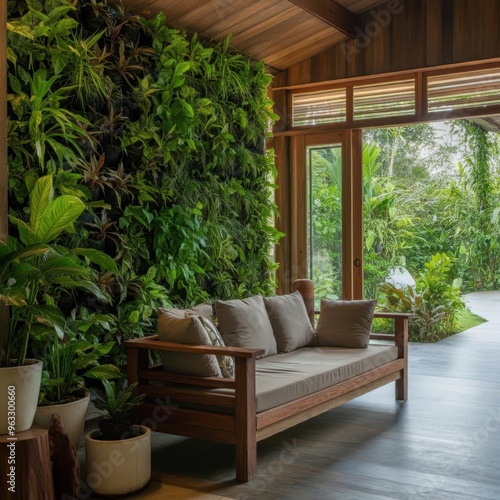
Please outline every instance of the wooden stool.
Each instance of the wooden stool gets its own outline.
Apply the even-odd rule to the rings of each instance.
[[[33,427],[28,430],[14,435],[16,441],[7,435],[0,435],[0,499],[5,500],[54,500],[54,492],[51,465],[48,429]]]

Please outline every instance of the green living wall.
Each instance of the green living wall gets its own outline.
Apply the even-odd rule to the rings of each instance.
[[[272,194],[275,174],[272,153],[266,152],[265,139],[273,116],[266,89],[271,79],[261,63],[255,63],[230,48],[229,38],[214,44],[170,27],[162,13],[147,21],[105,1],[32,0],[8,1],[9,214],[26,218],[29,192],[38,176],[53,173],[56,192],[75,194],[85,202],[87,209],[63,242],[67,246],[99,248],[114,258],[120,271],[117,275],[106,273],[96,276],[97,283],[110,297],[110,304],[99,303],[82,292],[57,297],[66,315],[103,314],[102,340],[119,340],[151,333],[156,329],[156,310],[159,305],[187,306],[216,297],[223,299],[273,293],[275,264],[271,251],[279,236],[273,225],[275,210]]]

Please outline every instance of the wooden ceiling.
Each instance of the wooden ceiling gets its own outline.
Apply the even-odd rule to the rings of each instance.
[[[196,32],[201,37],[219,40],[231,34],[231,44],[240,51],[256,60],[263,60],[271,72],[278,72],[355,36],[356,16],[386,2],[387,0],[186,0],[123,0],[123,4],[133,13],[137,13],[147,17],[154,17],[160,10],[164,13],[170,26],[184,28],[190,33]]]

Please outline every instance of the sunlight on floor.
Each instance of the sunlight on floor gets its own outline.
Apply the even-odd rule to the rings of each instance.
[[[219,495],[215,495],[208,493],[202,493],[186,488],[170,485],[168,483],[168,477],[153,474],[151,481],[142,491],[134,495],[126,497],[131,500],[158,500],[173,499],[171,500],[184,499],[217,500],[229,500],[228,497],[224,497]]]

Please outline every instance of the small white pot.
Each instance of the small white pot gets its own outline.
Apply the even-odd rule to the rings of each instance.
[[[99,430],[92,431],[85,436],[86,457],[85,461],[87,485],[97,494],[107,496],[126,495],[140,490],[149,482],[151,475],[151,430],[144,426],[133,426],[142,430],[144,434],[128,439],[107,441],[96,439],[100,434]]]
[[[32,426],[33,420],[38,402],[40,387],[42,368],[42,361],[27,359],[24,365],[20,366],[4,367],[0,367],[0,434],[8,434],[12,430],[9,424],[13,424],[15,433],[26,431]]]
[[[89,391],[85,391],[85,396],[71,402],[59,404],[54,404],[43,406],[38,406],[35,413],[34,424],[47,429],[50,427],[52,416],[55,412],[60,415],[65,430],[71,442],[77,451],[79,446],[80,440],[84,427],[90,399],[90,395]]]

